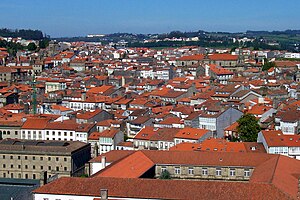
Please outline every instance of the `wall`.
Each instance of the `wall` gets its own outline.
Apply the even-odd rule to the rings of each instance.
[[[224,129],[232,124],[238,120],[243,114],[242,112],[233,108],[229,108],[220,115],[217,119],[217,131],[216,131],[218,139],[219,138],[223,138],[224,136]]]

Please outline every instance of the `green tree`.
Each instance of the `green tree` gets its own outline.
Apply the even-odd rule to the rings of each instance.
[[[44,40],[40,40],[39,43],[39,48],[41,49],[45,49],[49,44],[49,40],[47,39],[42,39]]]
[[[171,175],[170,175],[169,171],[165,170],[163,170],[159,177],[159,179],[171,179]]]
[[[241,141],[246,142],[256,142],[258,134],[261,129],[260,124],[259,126],[258,121],[254,115],[247,113],[246,113],[236,122],[238,122],[237,131],[239,135]]]
[[[37,48],[36,44],[32,42],[28,44],[27,49],[30,51],[35,51]]]
[[[265,64],[262,66],[262,70],[265,71],[269,70],[271,68],[276,66],[275,62],[268,62],[266,58],[265,60]]]

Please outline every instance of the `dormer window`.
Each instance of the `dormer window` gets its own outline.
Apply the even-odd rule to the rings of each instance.
[[[246,177],[250,177],[250,170],[249,169],[245,169],[244,172],[244,176]]]

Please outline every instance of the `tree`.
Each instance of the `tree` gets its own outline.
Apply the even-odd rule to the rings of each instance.
[[[261,129],[260,124],[259,126],[258,121],[254,115],[247,113],[246,113],[236,122],[238,122],[237,131],[239,135],[241,141],[246,142],[256,142],[258,134]]]
[[[159,177],[159,179],[171,179],[171,175],[170,174],[167,170],[163,170]]]
[[[32,42],[28,44],[27,49],[30,51],[35,51],[37,48],[36,44]]]
[[[49,44],[49,40],[47,39],[42,39],[44,40],[40,40],[39,43],[39,48],[41,49],[45,49]]]
[[[276,66],[275,62],[268,62],[266,58],[265,60],[265,64],[262,66],[262,70],[265,71],[269,70],[271,68]]]

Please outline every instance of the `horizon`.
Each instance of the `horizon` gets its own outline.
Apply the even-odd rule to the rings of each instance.
[[[220,30],[214,31],[200,30],[202,29],[196,30],[187,31],[177,30],[171,30],[168,32],[149,33],[142,33],[124,32],[120,32],[102,33],[87,33],[86,35],[82,35],[66,36],[53,37],[42,30],[41,30],[34,28],[18,28],[12,27],[14,28],[8,27],[0,27],[0,29],[8,29],[13,31],[16,30],[34,30],[41,31],[42,33],[50,36],[50,38],[72,38],[81,37],[85,37],[88,35],[98,35],[104,34],[102,35],[118,34],[116,33],[125,34],[142,34],[144,35],[167,34],[174,31],[179,31],[185,33],[192,32],[196,32],[201,31],[213,33],[227,33],[234,34],[245,33],[249,31],[260,32],[284,32],[289,30],[294,31],[300,31],[300,29],[293,29],[275,30],[249,30],[233,32],[231,31],[222,31]]]
[[[66,37],[80,37],[92,34],[128,33],[139,34],[154,34],[167,33],[173,31],[190,32],[201,30],[213,32],[243,33],[248,30],[257,31],[269,31],[296,30],[300,30],[300,23],[298,20],[298,9],[300,6],[300,2],[296,0],[285,1],[281,0],[276,0],[270,1],[264,0],[242,1],[234,0],[230,1],[214,0],[207,2],[188,0],[167,0],[163,1],[155,0],[149,1],[128,0],[124,1],[118,0],[105,0],[101,1],[93,0],[83,3],[79,0],[75,0],[71,2],[62,2],[58,0],[54,0],[49,2],[29,0],[25,1],[17,0],[13,2],[9,0],[1,0],[0,7],[3,16],[0,20],[1,27],[12,29],[27,29],[40,30],[53,38]]]

